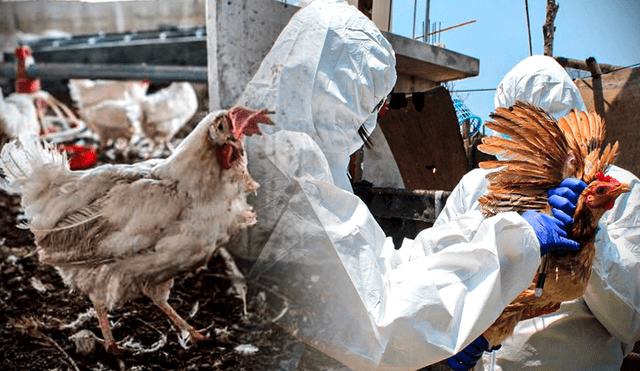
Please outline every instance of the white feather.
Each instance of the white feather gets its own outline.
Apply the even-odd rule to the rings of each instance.
[[[33,133],[22,133],[17,140],[13,140],[5,145],[0,153],[0,168],[5,178],[0,185],[2,189],[10,193],[24,194],[28,188],[38,188],[42,186],[42,181],[53,174],[63,174],[69,172],[69,166],[65,154],[58,151],[50,144],[46,142]]]

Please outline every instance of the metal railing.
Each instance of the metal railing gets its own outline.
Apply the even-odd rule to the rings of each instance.
[[[52,80],[59,79],[63,80],[75,78],[81,78],[115,80],[147,80],[153,83],[167,83],[175,81],[187,81],[197,83],[207,83],[207,67],[195,66],[168,66],[125,64],[107,64],[103,65],[97,64],[61,63],[35,63],[27,67],[26,73],[29,78],[44,78]],[[15,76],[15,65],[11,63],[0,63],[0,77],[11,78]]]

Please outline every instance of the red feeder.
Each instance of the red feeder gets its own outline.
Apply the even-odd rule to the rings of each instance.
[[[67,154],[69,164],[71,169],[75,170],[79,170],[88,168],[96,164],[98,159],[97,154],[94,148],[92,147],[80,145],[61,145],[60,148],[64,150]]]
[[[14,52],[16,59],[16,83],[15,81],[16,92],[21,93],[34,93],[40,91],[41,87],[41,83],[39,79],[32,79],[28,77],[27,72],[28,66],[34,64],[34,60],[32,56],[32,50],[27,46],[19,46]]]

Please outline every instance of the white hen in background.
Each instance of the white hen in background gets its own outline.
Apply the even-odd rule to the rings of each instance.
[[[40,134],[40,126],[33,100],[29,95],[16,93],[10,95],[4,99],[0,91],[0,146],[12,139],[17,138],[21,132],[30,132],[37,135]]]
[[[148,84],[142,82],[128,81],[105,81],[71,80],[69,85],[72,97],[80,111],[80,115],[91,129],[97,133],[103,146],[122,138],[128,141],[137,142],[138,137],[144,136],[152,143],[151,154],[161,145],[172,151],[173,147],[170,142],[173,137],[195,114],[198,108],[198,100],[195,90],[189,82],[175,82],[163,89],[151,94],[147,95]]]
[[[148,89],[148,83],[139,81],[78,80],[73,79],[69,81],[70,95],[78,109],[80,116],[91,130],[97,134],[100,144],[104,147],[123,138],[127,143],[138,138],[141,134],[140,124],[141,116],[139,101],[144,98]]]
[[[173,152],[173,147],[170,141],[173,137],[194,115],[198,108],[198,102],[195,90],[191,84],[187,82],[175,82],[166,88],[142,98],[140,102],[142,113],[141,127],[143,135],[153,142],[152,153],[160,144]]]

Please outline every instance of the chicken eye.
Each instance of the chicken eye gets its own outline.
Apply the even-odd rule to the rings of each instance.
[[[596,193],[601,195],[605,193],[605,191],[606,191],[604,187],[600,187],[596,189]]]
[[[222,131],[223,127],[223,125],[221,122],[218,126],[218,130],[221,131]]]

